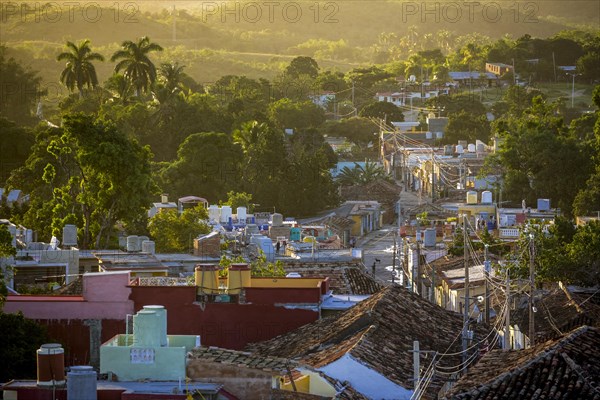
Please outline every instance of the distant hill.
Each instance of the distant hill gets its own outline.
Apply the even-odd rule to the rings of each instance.
[[[226,74],[242,74],[254,77],[274,77],[296,55],[314,56],[321,66],[345,71],[357,66],[375,62],[373,48],[389,45],[408,37],[415,43],[437,46],[443,39],[439,32],[450,32],[448,49],[454,45],[453,38],[475,32],[496,39],[506,34],[517,37],[527,34],[536,37],[548,37],[562,30],[576,28],[598,29],[600,25],[600,11],[597,0],[555,1],[484,1],[470,9],[464,2],[440,1],[415,2],[364,0],[273,2],[227,2],[227,9],[220,8],[221,2],[194,2],[181,0],[165,2],[110,2],[80,3],[84,8],[69,9],[67,3],[24,3],[3,5],[0,10],[0,42],[11,49],[11,54],[39,72],[46,82],[57,82],[62,65],[54,60],[66,40],[91,39],[93,48],[109,58],[123,40],[136,38],[145,35],[165,47],[166,51],[157,56],[159,62],[176,60],[185,65],[187,73],[200,82],[211,82]],[[97,63],[101,83],[111,74],[113,63]]]

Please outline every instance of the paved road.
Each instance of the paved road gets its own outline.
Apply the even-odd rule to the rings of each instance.
[[[375,276],[378,281],[386,285],[392,284],[393,264],[394,231],[397,229],[396,225],[386,225],[381,229],[370,233],[357,241],[357,247],[362,248],[364,257],[364,264],[368,273],[372,273],[373,261],[381,260],[375,264]],[[400,195],[401,209],[407,210],[430,201],[430,199],[419,197],[417,193],[409,191],[402,191]],[[403,284],[402,280],[403,276],[401,266],[401,239],[396,235],[397,242],[396,275],[395,283]]]
[[[374,262],[375,262],[375,276],[378,281],[385,285],[392,284],[393,264],[394,232],[396,227],[388,224],[381,229],[370,233],[359,241],[357,247],[363,248],[363,254],[364,264],[368,273],[371,274]],[[396,276],[402,278],[400,260],[396,256]],[[397,254],[400,254],[400,241],[397,236]],[[403,283],[396,278],[394,283]]]

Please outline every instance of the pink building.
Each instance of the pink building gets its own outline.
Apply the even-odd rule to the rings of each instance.
[[[99,345],[125,330],[125,316],[133,313],[134,303],[129,298],[131,291],[129,287],[129,271],[120,272],[91,273],[85,274],[82,279],[82,295],[45,296],[33,295],[8,295],[4,307],[4,312],[11,313],[22,312],[25,317],[33,319],[47,327],[50,337],[62,343],[65,350],[65,361],[67,365],[99,364]]]

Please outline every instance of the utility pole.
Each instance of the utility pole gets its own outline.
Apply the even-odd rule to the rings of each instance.
[[[176,31],[177,33],[176,26],[176,16],[177,18],[176,12],[176,8],[174,4],[172,7],[172,40],[175,42],[177,39]]]
[[[353,80],[352,83],[352,94],[351,92],[352,100],[352,107],[353,105],[355,115],[356,115],[355,98],[355,84]]]
[[[484,263],[485,273],[484,271],[485,277],[485,323],[489,325],[490,312],[489,289],[489,283],[491,268],[491,263],[488,259],[488,244],[485,244],[485,251],[484,255],[485,260]]]
[[[574,89],[575,77],[580,75],[582,74],[568,74],[572,76],[572,85],[571,102],[571,108],[574,108]]]
[[[413,372],[414,386],[415,390],[418,385],[420,378],[420,348],[419,341],[415,340],[414,342],[413,340]]]
[[[465,291],[464,312],[463,342],[462,344],[463,356],[462,355],[463,362],[466,362],[467,358],[468,339],[469,305],[470,300],[469,285],[469,272],[468,261],[467,238],[467,226],[466,224],[467,218],[466,214],[463,214],[463,235],[464,257],[464,268],[465,278],[464,287]]]
[[[513,71],[513,84],[516,85],[517,83],[517,77],[516,73],[515,64],[514,58],[512,59]]]
[[[435,269],[435,265],[431,265],[432,271],[431,286],[430,297],[430,301],[435,304],[436,304],[435,289],[436,288],[435,283],[435,277],[436,273]]]
[[[535,272],[534,267],[535,259],[535,250],[534,235],[530,233],[530,265],[529,271],[530,275],[529,278],[530,282],[529,311],[529,331],[530,347],[533,347],[535,344],[535,331],[534,308],[534,302],[535,280]]]
[[[431,184],[431,192],[432,204],[435,200],[435,180],[436,182],[435,175],[435,154],[433,149],[432,147],[431,164],[431,177],[432,175]]]
[[[408,252],[410,251],[410,247],[405,237],[403,240],[403,252],[404,250],[403,266],[405,270],[405,287],[408,289],[411,282],[409,273],[408,260]]]
[[[396,259],[397,243],[396,238],[397,230],[394,230],[394,244],[393,248],[392,269],[392,284],[396,283],[395,282],[396,268]]]
[[[510,348],[510,280],[509,271],[507,267],[506,272],[506,286],[505,290],[506,302],[506,314],[505,319],[504,340],[504,351],[508,351]]]

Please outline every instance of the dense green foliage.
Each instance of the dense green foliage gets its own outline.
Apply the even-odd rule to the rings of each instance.
[[[287,215],[304,216],[337,204],[336,185],[328,171],[338,160],[323,135],[346,138],[353,145],[349,155],[355,159],[375,158],[377,147],[377,119],[403,120],[402,110],[388,103],[373,102],[375,91],[417,90],[426,80],[435,85],[446,82],[450,70],[481,70],[485,61],[506,62],[514,57],[517,69],[531,74],[533,82],[552,79],[523,61],[528,57],[539,56],[544,69],[548,51],[560,52],[560,63],[572,64],[598,50],[597,35],[584,31],[564,32],[542,40],[524,35],[514,40],[506,36],[495,41],[480,35],[461,35],[442,29],[437,36],[426,35],[415,25],[402,34],[378,34],[371,53],[364,52],[365,62],[352,65],[352,70],[324,68],[314,57],[361,57],[349,49],[353,39],[308,41],[294,48],[315,52],[278,61],[277,69],[268,75],[271,80],[221,72],[216,82],[196,82],[207,77],[198,73],[198,58],[190,57],[186,46],[174,46],[167,40],[159,45],[145,37],[123,42],[118,49],[94,38],[94,53],[87,40],[67,43],[69,51],[58,56],[68,64],[62,79],[69,89],[80,93],[66,96],[44,115],[48,123],[35,128],[36,138],[25,166],[13,170],[7,186],[22,189],[31,195],[30,206],[19,220],[47,238],[67,223],[78,224],[83,247],[109,246],[117,225],[144,230],[146,208],[159,188],[173,197],[196,194],[214,203],[226,201],[230,192],[245,192],[264,209],[276,208]],[[485,115],[490,98],[484,98],[483,81],[473,83],[482,93],[454,94],[414,103],[450,117],[447,142],[463,139],[488,141],[492,133],[508,139],[492,165],[505,176],[504,195],[511,199],[549,197],[568,214],[576,198],[579,209],[593,209],[596,194],[592,140],[579,134],[595,122],[589,116],[584,120],[562,100],[547,105],[536,129],[529,115],[538,113],[541,103],[531,103],[538,92],[512,87],[491,111],[500,119],[490,127]],[[567,194],[554,183],[547,167],[551,154],[576,165],[558,177],[560,184],[575,184],[578,189]],[[25,72],[15,61],[7,61],[2,53],[2,66],[20,79],[38,83],[35,73]],[[352,182],[367,182],[383,174],[348,170]],[[197,13],[180,10],[190,31],[198,28]],[[14,167],[23,165],[29,142],[20,140]],[[336,96],[321,107],[310,101],[325,91]],[[168,15],[147,13],[143,21],[168,21]],[[23,122],[13,126],[6,120],[7,131],[20,135]],[[30,117],[34,103],[28,100],[21,111]],[[254,30],[239,40],[261,41]],[[112,54],[111,63],[91,63],[102,59],[101,54]],[[370,56],[383,62],[379,65],[366,65]],[[543,158],[529,157],[549,147]],[[116,197],[125,195],[128,201],[115,201]],[[416,82],[403,81],[414,74]],[[588,182],[589,191],[579,191]],[[563,123],[551,123],[563,116]]]
[[[200,234],[209,233],[211,229],[204,221],[208,218],[207,212],[203,205],[199,205],[194,208],[186,209],[180,214],[174,210],[167,210],[158,213],[149,220],[149,231],[156,244],[157,251],[168,253],[172,252],[179,253],[189,253],[193,246],[193,240]]]
[[[0,311],[0,348],[0,355],[3,365],[0,369],[0,382],[6,382],[11,379],[17,378],[22,379],[36,379],[36,350],[43,344],[48,342],[48,337],[45,329],[34,321],[26,318],[20,313],[16,314],[7,314]]]
[[[41,86],[42,78],[38,76],[37,72],[25,69],[19,62],[7,55],[8,49],[4,46],[0,44],[0,116],[20,124],[32,125],[35,121],[34,114],[38,96],[45,94],[46,92]]]
[[[381,166],[373,162],[367,161],[364,166],[364,167],[356,162],[354,168],[343,167],[337,178],[338,183],[343,186],[365,185],[378,180],[390,180],[389,176]]]
[[[547,233],[543,231],[543,225],[530,225],[523,230],[513,255],[514,263],[512,267],[511,277],[528,278],[532,241],[533,245],[536,279],[540,283],[561,281],[564,283],[585,286],[594,286],[600,284],[600,222],[594,221],[582,226],[574,227],[571,222],[563,218],[558,218],[555,223],[547,228]]]
[[[504,198],[518,204],[523,199],[529,204],[534,204],[537,198],[551,198],[554,206],[560,208],[565,215],[570,216],[574,213],[583,215],[593,210],[593,206],[598,203],[598,194],[594,185],[596,178],[595,170],[599,153],[597,144],[600,131],[591,124],[598,121],[598,112],[573,121],[567,126],[562,115],[556,113],[560,106],[559,102],[549,102],[538,96],[531,98],[525,92],[523,96],[516,95],[517,91],[508,91],[506,99],[509,105],[507,113],[493,123],[493,128],[500,141],[498,152],[486,160],[487,172],[501,173],[503,180],[501,191]],[[529,103],[523,100],[525,96]]]
[[[135,224],[142,218],[149,205],[150,196],[158,191],[150,174],[150,151],[116,130],[114,126],[96,121],[91,117],[80,114],[65,115],[62,127],[39,127],[35,144],[25,166],[15,170],[9,181],[9,185],[20,188],[30,194],[32,206],[25,215],[24,222],[38,232],[43,239],[59,233],[65,224],[77,224],[80,228],[80,244],[84,248],[107,246],[117,220],[127,224]]]

